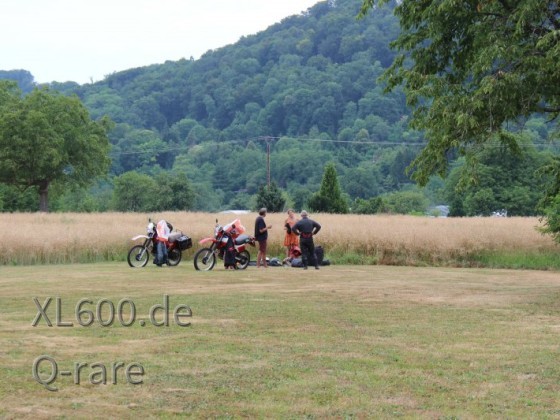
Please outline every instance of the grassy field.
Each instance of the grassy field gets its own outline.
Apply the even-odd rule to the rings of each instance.
[[[416,418],[558,418],[560,414],[560,347],[560,279],[557,272],[539,271],[375,266],[330,266],[319,271],[281,268],[226,272],[221,266],[208,273],[195,272],[190,263],[171,268],[132,269],[123,263],[0,267],[0,417],[9,418],[148,418],[181,415],[196,417],[351,418],[395,417]],[[96,321],[88,328],[78,325],[73,311],[82,298],[92,299],[91,310],[104,298],[116,304],[125,297],[135,304],[137,322],[127,328],[118,321],[104,328]],[[153,305],[163,303],[163,296],[168,294],[171,310],[179,304],[186,304],[193,310],[190,327],[140,325]],[[59,373],[50,392],[32,377],[33,361],[46,354],[58,363]],[[145,371],[142,385],[127,384],[122,371],[117,371],[117,384],[111,384],[110,365],[115,362],[138,363]],[[48,297],[54,298],[45,313],[54,326],[48,327],[43,317],[34,328],[32,324],[38,312],[33,297],[42,305]],[[90,365],[98,361],[109,368],[107,385],[91,384],[100,377]],[[74,370],[74,363],[89,363],[81,371],[81,384],[60,373]],[[56,327],[56,297],[60,298],[60,322],[74,322],[74,327]],[[46,380],[52,370],[43,362],[38,369],[39,379]],[[111,319],[107,301],[100,312],[102,321]],[[125,324],[131,311],[123,305]],[[155,321],[164,321],[160,310]]]
[[[326,257],[336,264],[368,264],[465,267],[523,268],[560,270],[560,248],[550,237],[541,235],[536,229],[539,224],[538,218],[436,218],[389,215],[341,215],[311,214],[324,227],[315,240],[326,249]],[[133,245],[131,238],[138,234],[144,234],[149,216],[156,221],[165,218],[193,238],[195,246],[184,255],[191,259],[200,239],[212,235],[216,217],[223,224],[232,221],[236,216],[220,214],[176,212],[159,214],[117,213],[87,214],[61,213],[43,214],[3,214],[0,220],[0,229],[3,233],[2,250],[0,254],[0,265],[17,265],[113,261],[125,261],[127,250]],[[283,246],[285,214],[268,214],[267,221],[273,225],[269,240],[269,255],[283,257],[285,252]],[[256,213],[240,216],[241,221],[252,234]],[[257,250],[251,248],[254,257]]]

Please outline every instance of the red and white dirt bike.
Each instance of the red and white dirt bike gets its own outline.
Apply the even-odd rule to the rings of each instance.
[[[249,265],[250,259],[250,254],[247,250],[247,244],[255,246],[255,238],[243,233],[245,229],[241,224],[238,218],[227,225],[222,227],[216,219],[216,225],[214,231],[214,236],[205,238],[199,241],[200,244],[209,244],[209,246],[201,249],[194,255],[194,266],[196,270],[207,271],[212,270],[216,263],[217,257],[223,260],[228,240],[228,236],[233,239],[235,251],[236,268],[245,269]]]
[[[146,235],[138,235],[132,238],[132,241],[143,240],[142,244],[134,245],[129,251],[127,258],[128,264],[132,267],[145,267],[150,259],[151,254],[155,258],[156,251],[155,240],[157,236],[156,225],[149,219]],[[167,244],[168,256],[168,265],[173,266],[178,265],[182,258],[182,251],[192,247],[192,239],[179,231],[170,235],[170,240]],[[171,231],[174,228],[168,224]]]

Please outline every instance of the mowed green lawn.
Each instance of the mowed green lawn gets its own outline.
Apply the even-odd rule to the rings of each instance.
[[[329,266],[318,271],[284,268],[225,271],[221,265],[209,273],[195,272],[189,260],[176,267],[132,269],[124,263],[14,267],[0,267],[0,417],[142,417],[168,417],[179,415],[198,417],[409,417],[540,417],[560,417],[560,275],[555,272],[363,266]],[[34,360],[46,355],[57,363],[58,373],[48,388],[33,377]],[[88,322],[89,311],[101,306],[101,321],[110,321],[110,301],[115,307],[114,324],[102,327],[96,319],[91,326],[79,326],[74,309],[84,297],[93,302],[82,305],[81,322]],[[152,326],[148,319],[151,306],[164,303],[164,295],[169,296],[169,326]],[[131,372],[144,368],[144,375],[130,376],[138,385],[128,383],[123,368],[117,369],[115,385],[111,365],[118,362],[139,364]],[[193,315],[178,320],[192,323],[187,328],[175,325],[172,311],[178,304],[187,304]],[[37,364],[37,378],[45,383],[53,373],[53,364],[44,359]],[[35,327],[31,326],[38,312],[34,296],[42,307],[49,296],[53,298],[45,313],[54,326],[48,327],[42,315]],[[136,323],[124,327],[116,315],[119,301],[129,299],[121,305],[122,323],[129,323],[131,303],[136,307]],[[60,298],[59,324],[73,322],[73,327],[56,326],[56,297]],[[96,362],[107,367],[106,384],[94,384],[102,380],[102,368]],[[155,322],[164,322],[162,310],[156,310]],[[77,362],[79,384],[75,384]]]

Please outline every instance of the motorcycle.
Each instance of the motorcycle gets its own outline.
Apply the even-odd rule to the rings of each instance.
[[[156,257],[156,241],[157,233],[155,224],[149,219],[146,235],[137,235],[132,238],[133,242],[143,238],[143,243],[133,246],[128,253],[127,260],[130,267],[145,267],[150,259],[150,256]],[[185,235],[181,231],[171,233],[167,242],[168,260],[168,265],[173,266],[178,265],[182,258],[182,251],[192,247],[192,239]],[[170,230],[174,230],[172,225],[168,223]]]
[[[203,271],[209,271],[213,269],[216,263],[217,258],[224,259],[226,249],[229,237],[233,240],[235,252],[236,269],[245,269],[249,265],[250,259],[250,254],[247,249],[247,244],[255,246],[255,238],[243,233],[245,229],[241,224],[238,218],[232,222],[225,226],[221,226],[217,219],[214,231],[214,236],[205,238],[199,241],[200,244],[210,244],[210,246],[201,249],[194,255],[194,266],[196,270]]]

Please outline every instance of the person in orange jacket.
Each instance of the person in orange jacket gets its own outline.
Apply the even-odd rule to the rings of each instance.
[[[286,230],[284,241],[284,245],[286,248],[286,258],[290,258],[293,248],[299,244],[299,239],[297,235],[292,232],[293,226],[300,220],[295,217],[294,209],[289,209],[287,212],[288,216],[285,221],[284,229]]]

